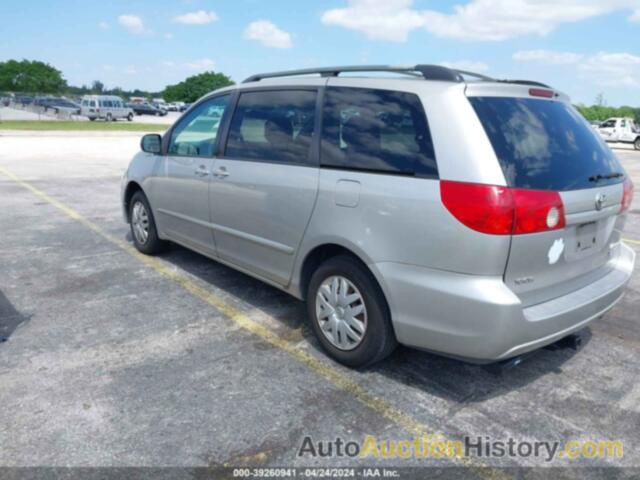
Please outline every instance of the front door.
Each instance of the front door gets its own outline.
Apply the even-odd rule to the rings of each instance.
[[[210,194],[211,210],[218,255],[223,259],[281,285],[288,283],[297,249],[300,243],[314,206],[318,185],[317,157],[310,152],[315,123],[315,110],[317,90],[278,90],[241,92],[231,123],[224,157],[215,160]]]
[[[210,223],[209,198],[209,185],[218,130],[225,108],[230,98],[228,94],[203,101],[179,121],[171,131],[166,155],[163,159],[162,170],[158,178],[156,205],[157,223],[163,235],[177,242],[208,254],[215,254],[215,245]]]

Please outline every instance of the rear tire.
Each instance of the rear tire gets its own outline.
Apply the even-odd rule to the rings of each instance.
[[[106,117],[106,121],[110,121],[109,122],[113,120],[113,117],[111,113],[107,113]]]
[[[133,119],[133,114],[131,113],[130,112],[127,116],[127,119],[130,123]]]
[[[391,354],[397,345],[386,300],[380,287],[370,271],[358,260],[346,255],[342,255],[330,259],[318,267],[311,278],[307,294],[307,308],[312,330],[325,351],[335,360],[350,367],[363,367],[376,363]],[[333,287],[336,281],[335,295]]]
[[[159,239],[153,214],[146,196],[141,191],[137,191],[132,197],[129,203],[129,216],[132,239],[137,250],[144,254],[151,255],[162,252],[166,247],[166,242]]]
[[[640,137],[636,138],[635,143],[634,141],[634,146],[635,150],[640,150]]]

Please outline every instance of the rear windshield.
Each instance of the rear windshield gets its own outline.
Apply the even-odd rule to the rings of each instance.
[[[469,97],[470,101],[488,136],[510,187],[560,191],[582,189],[622,182],[622,178],[614,174],[624,172],[611,151],[584,119],[574,108],[561,102],[538,99],[497,97]]]

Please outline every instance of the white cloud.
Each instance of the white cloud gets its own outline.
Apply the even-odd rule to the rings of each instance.
[[[200,11],[186,13],[178,16],[174,17],[174,22],[180,23],[188,25],[202,25],[211,23],[217,21],[218,17],[216,13],[212,11],[198,10]]]
[[[423,25],[423,18],[421,13],[411,9],[412,0],[349,0],[347,8],[339,8],[326,11],[321,18],[322,23],[329,25],[335,25],[363,32],[371,39],[398,42],[405,42],[410,31]]]
[[[519,51],[513,54],[512,58],[517,61],[529,61],[559,65],[566,64],[574,64],[579,62],[583,57],[583,55],[571,52],[566,52],[547,50],[543,50],[533,50]]]
[[[596,85],[614,87],[640,87],[640,56],[628,53],[620,52],[611,53],[602,51],[589,55],[583,55],[571,52],[564,52],[545,50],[518,51],[513,55],[513,59],[519,61],[531,61],[559,66],[564,65],[577,69],[578,75],[584,81]]]
[[[627,53],[617,53],[599,52],[588,58],[577,67],[582,78],[598,85],[614,87],[640,87],[640,56]]]
[[[605,3],[600,0],[570,0],[553,2],[548,0],[473,0],[465,5],[455,7],[452,15],[429,10],[424,12],[424,26],[429,32],[441,37],[465,40],[499,41],[528,34],[546,35],[561,24],[580,21],[609,12],[620,6],[615,4],[629,3],[629,1],[622,2],[614,0]]]
[[[134,66],[128,66],[124,68],[123,73],[127,75],[137,75],[138,71],[136,67]]]
[[[291,35],[287,32],[280,29],[269,20],[259,20],[253,22],[248,25],[244,32],[244,36],[246,39],[259,41],[265,46],[275,48],[290,48],[293,46]]]
[[[118,21],[120,25],[127,29],[130,33],[135,34],[141,34],[145,32],[144,23],[140,17],[135,15],[126,14],[118,16]]]
[[[190,62],[185,63],[184,66],[189,69],[197,71],[202,71],[211,70],[215,67],[215,63],[212,59],[204,58],[202,59],[194,60]]]
[[[483,62],[464,60],[458,60],[460,61],[445,62],[441,62],[441,65],[444,66],[455,69],[478,73],[482,73],[489,70],[489,66]]]
[[[629,21],[633,22],[637,22],[640,23],[640,8],[639,8],[635,10],[629,18]]]
[[[413,0],[348,0],[347,7],[328,10],[321,17],[323,24],[340,26],[365,33],[369,38],[383,40],[401,42],[406,41],[409,33],[421,27],[436,36],[461,40],[500,41],[529,34],[545,35],[564,23],[576,22],[619,10],[640,9],[640,0],[565,0],[561,1],[541,0],[469,0],[466,4],[454,6],[452,14],[433,10],[418,10],[413,7]],[[635,12],[630,19],[637,17]]]
[[[166,33],[162,36],[167,40],[172,40],[174,37],[173,33],[168,33],[170,32]]]
[[[103,30],[108,30],[110,27],[109,23],[105,22],[106,21],[102,21],[98,23],[98,27]]]

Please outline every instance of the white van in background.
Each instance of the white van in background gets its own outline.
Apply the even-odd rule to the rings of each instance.
[[[88,117],[92,121],[96,119],[103,119],[109,121],[115,121],[121,118],[125,118],[129,121],[133,120],[134,114],[133,110],[125,105],[122,99],[118,96],[102,95],[87,95],[82,97],[81,108],[81,115]]]

